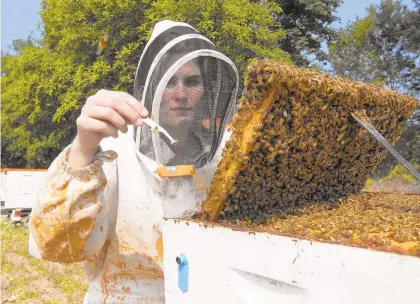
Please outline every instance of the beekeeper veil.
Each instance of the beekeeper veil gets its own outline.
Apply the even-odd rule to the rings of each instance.
[[[235,101],[239,83],[238,72],[232,61],[219,51],[211,41],[197,32],[193,27],[184,23],[168,21],[161,21],[155,27],[151,37],[140,59],[136,74],[133,97],[143,102],[152,119],[164,128],[177,142],[173,144],[162,134],[144,124],[135,130],[134,137],[136,148],[142,154],[155,161],[158,165],[171,166],[177,165],[192,164],[200,168],[212,160],[225,132],[226,124],[233,114]]]

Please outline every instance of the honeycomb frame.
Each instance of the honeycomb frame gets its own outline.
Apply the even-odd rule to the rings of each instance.
[[[323,202],[336,206],[341,199],[360,192],[368,178],[386,155],[386,150],[361,126],[351,116],[352,112],[362,113],[367,116],[375,127],[391,144],[395,144],[402,132],[404,125],[415,109],[417,101],[414,97],[373,85],[320,73],[304,68],[299,68],[268,60],[254,60],[247,68],[244,81],[245,86],[243,95],[239,102],[239,110],[235,115],[231,126],[232,134],[226,145],[199,215],[206,221],[216,221],[220,219],[243,220],[259,223],[273,216],[286,216],[300,213],[298,209]]]

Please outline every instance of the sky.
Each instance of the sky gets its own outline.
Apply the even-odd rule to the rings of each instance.
[[[12,41],[16,39],[26,39],[32,32],[36,39],[41,37],[41,31],[39,31],[37,25],[41,20],[39,14],[41,1],[37,0],[1,0],[1,50],[8,51],[7,46],[12,45]]]
[[[8,50],[7,46],[11,46],[14,39],[26,39],[30,34],[36,38],[40,38],[42,34],[37,25],[42,21],[39,15],[40,7],[40,1],[34,0],[1,0],[1,49],[5,51]],[[339,8],[337,14],[341,19],[341,24],[337,23],[332,25],[336,28],[346,24],[348,21],[352,21],[358,16],[362,16],[366,15],[366,7],[372,4],[379,4],[381,0],[344,0],[344,2]],[[411,0],[405,0],[402,2],[410,8],[413,8],[413,4]]]

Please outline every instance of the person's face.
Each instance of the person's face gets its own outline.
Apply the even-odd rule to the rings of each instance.
[[[190,61],[183,65],[173,76],[168,83],[166,88],[162,96],[162,101],[160,106],[161,112],[161,116],[160,120],[166,125],[175,127],[176,126],[184,126],[192,122],[194,118],[194,112],[195,106],[202,97],[204,90],[202,77],[199,68],[195,63]]]

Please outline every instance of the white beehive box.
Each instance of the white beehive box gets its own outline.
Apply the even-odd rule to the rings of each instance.
[[[420,303],[420,258],[339,245],[315,242],[262,233],[250,233],[217,226],[213,227],[188,221],[166,220],[163,226],[166,304],[188,303],[254,304],[304,304],[351,304]],[[188,262],[188,292],[182,292],[178,285],[178,265],[175,261],[180,254],[184,254]]]

